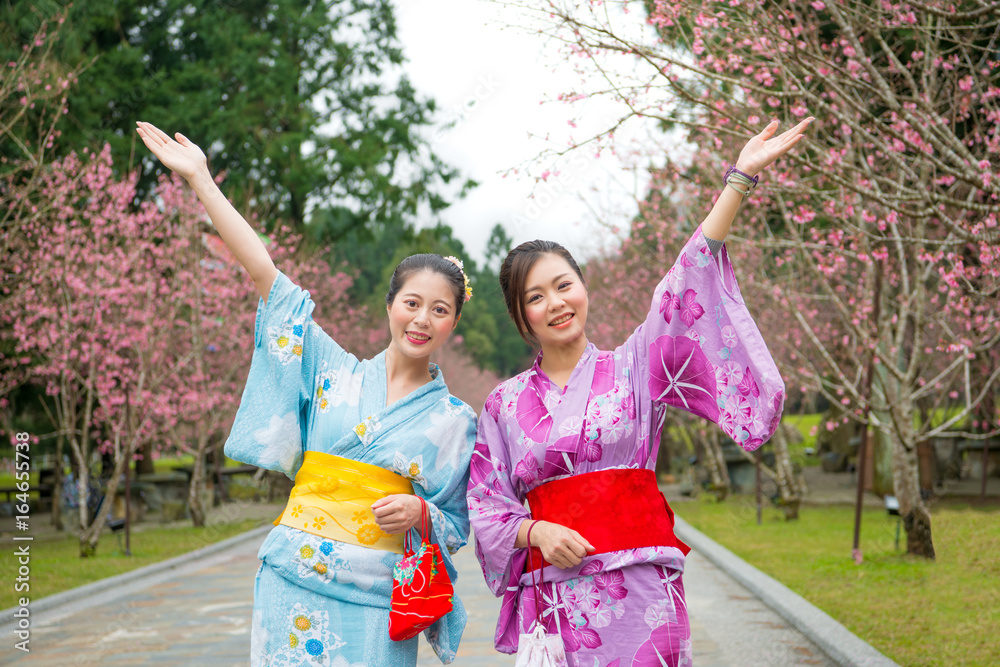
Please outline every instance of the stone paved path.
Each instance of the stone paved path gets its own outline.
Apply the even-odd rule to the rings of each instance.
[[[248,664],[253,578],[258,564],[256,553],[258,545],[255,540],[189,565],[60,609],[39,614],[33,619],[32,652],[26,655],[13,650],[9,636],[0,650],[0,663],[39,667],[105,666],[114,667],[158,665],[223,667]],[[696,667],[813,665],[832,666],[817,648],[739,585],[696,553],[690,554],[685,580],[692,626]],[[466,547],[457,558],[460,576],[457,586],[469,612],[469,621],[455,665],[513,666],[514,658],[494,652],[492,641],[499,602],[485,587],[472,548]],[[418,666],[441,665],[422,639]]]

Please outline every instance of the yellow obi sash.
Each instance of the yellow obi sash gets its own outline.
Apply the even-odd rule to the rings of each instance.
[[[410,480],[381,467],[315,451],[306,451],[303,463],[295,477],[295,483],[284,511],[274,524],[287,526],[333,540],[402,554],[404,534],[388,535],[378,526],[370,506],[377,500],[392,494],[414,494]]]

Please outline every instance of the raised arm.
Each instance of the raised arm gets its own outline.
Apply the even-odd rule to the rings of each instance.
[[[176,141],[152,124],[138,121],[137,132],[151,152],[167,167],[184,178],[195,191],[224,242],[253,279],[259,293],[266,303],[272,285],[277,275],[277,270],[265,247],[256,233],[222,193],[209,172],[205,155],[199,147],[179,133],[175,133]]]
[[[805,130],[813,118],[809,117],[777,137],[773,136],[778,126],[778,121],[774,120],[759,134],[751,138],[741,152],[735,167],[752,178],[799,142]],[[724,241],[729,231],[743,197],[734,187],[726,186],[708,215],[702,224],[702,231],[707,238],[719,241]]]

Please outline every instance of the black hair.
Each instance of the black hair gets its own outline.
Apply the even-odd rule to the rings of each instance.
[[[465,282],[462,270],[455,264],[438,254],[424,253],[409,256],[401,261],[396,267],[390,280],[389,290],[386,295],[386,304],[391,306],[396,296],[410,277],[421,271],[428,270],[444,276],[452,289],[455,301],[455,315],[456,321],[460,314],[466,297]]]

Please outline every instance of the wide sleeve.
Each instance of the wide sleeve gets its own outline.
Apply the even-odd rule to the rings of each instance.
[[[436,477],[436,483],[429,486],[430,492],[421,485],[414,485],[415,492],[427,502],[432,524],[431,541],[439,546],[450,578],[453,583],[458,580],[458,573],[453,561],[453,555],[468,542],[470,528],[466,497],[469,478],[469,465],[476,434],[476,422],[474,410],[462,403],[462,414],[437,424],[428,437],[439,447],[434,471],[427,474]],[[468,615],[457,596],[452,611],[425,630],[425,637],[443,663],[449,664],[454,660]],[[421,537],[415,527],[410,537],[418,543]],[[448,398],[458,403],[458,399]]]
[[[519,577],[524,568],[526,550],[514,547],[520,524],[531,517],[514,487],[507,443],[497,420],[497,401],[491,396],[480,416],[479,427],[471,463],[468,496],[470,519],[475,536],[476,550],[487,584],[494,595],[501,596],[510,585],[512,573]]]
[[[623,345],[627,361],[634,374],[634,386],[639,398],[677,407],[717,423],[723,431],[750,452],[768,440],[779,424],[786,391],[776,365],[743,299],[725,245],[715,257],[699,227],[685,245],[674,264],[655,289],[649,313],[644,321]]]
[[[469,466],[476,435],[476,420],[474,411],[463,403],[461,414],[435,426],[427,435],[438,449],[435,474],[440,482],[432,487],[433,492],[429,493],[421,486],[415,486],[415,490],[427,503],[430,511],[432,526],[432,540],[439,545],[449,567],[449,572],[454,575],[450,556],[467,544],[470,530],[469,514],[466,499],[466,493],[469,481]]]
[[[250,371],[233,426],[224,448],[226,456],[255,466],[283,472],[292,479],[301,464],[307,438],[309,413],[317,367],[323,361],[340,367],[353,358],[331,339],[312,319],[314,304],[308,293],[290,281],[283,273],[278,272],[266,302],[259,300],[255,324],[254,347]]]

